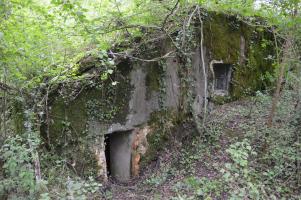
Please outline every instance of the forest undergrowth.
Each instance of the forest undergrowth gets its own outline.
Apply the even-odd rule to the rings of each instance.
[[[34,164],[35,152],[39,151],[35,145],[40,142],[34,134],[28,134],[26,139],[20,136],[8,139],[1,149],[1,153],[4,163],[1,175],[0,192],[15,191],[8,197],[14,199],[128,199],[172,199],[176,200],[185,199],[300,199],[301,184],[300,155],[300,124],[299,94],[293,90],[286,88],[282,93],[272,127],[267,126],[266,120],[272,99],[270,95],[258,91],[255,96],[217,106],[210,112],[203,136],[198,134],[192,121],[187,120],[171,131],[179,130],[186,136],[180,140],[175,139],[170,141],[163,150],[157,153],[157,159],[142,169],[140,176],[125,184],[112,181],[106,184],[101,184],[93,178],[82,179],[75,175],[71,165],[56,155],[44,153],[40,159],[43,178],[39,183],[34,181]]]
[[[61,0],[41,1],[27,0],[0,0],[0,171],[0,199],[38,199],[42,200],[57,199],[174,199],[301,199],[301,147],[300,143],[301,131],[300,54],[301,29],[300,24],[300,2],[296,0],[270,1],[234,0],[207,1],[203,0],[175,0],[171,1],[137,0],[112,1],[108,0],[85,1]],[[259,78],[272,84],[263,91],[246,91],[240,100],[213,106],[209,102],[208,113],[204,111],[207,121],[196,123],[196,116],[190,116],[173,127],[159,127],[171,137],[167,144],[156,153],[156,158],[148,165],[141,169],[140,176],[124,184],[111,180],[107,183],[102,183],[88,169],[84,176],[80,176],[72,163],[60,154],[49,150],[40,133],[44,115],[48,119],[49,95],[54,87],[72,82],[79,85],[81,81],[88,85],[95,84],[90,77],[83,77],[84,81],[78,76],[79,60],[89,53],[97,53],[100,59],[106,58],[99,67],[107,69],[93,77],[105,81],[115,72],[115,59],[124,58],[146,62],[162,62],[169,54],[159,57],[143,57],[143,46],[151,47],[162,38],[169,38],[181,57],[188,61],[191,52],[190,31],[193,20],[202,23],[202,18],[207,15],[206,9],[211,12],[220,12],[226,15],[233,16],[249,25],[263,30],[268,29],[274,38],[275,54],[261,59],[273,59],[271,73],[262,73]],[[260,17],[264,23],[257,22]],[[203,127],[194,127],[198,123]],[[75,90],[67,96],[74,95]],[[267,46],[264,41],[261,46]],[[187,49],[183,48],[187,43]],[[116,85],[114,80],[112,87]]]
[[[187,132],[194,136],[172,145],[174,148],[167,148],[160,154],[159,159],[153,167],[149,167],[135,184],[125,185],[112,184],[110,193],[114,199],[215,199],[300,199],[300,183],[300,145],[299,141],[300,131],[296,124],[300,124],[300,110],[296,109],[299,103],[296,94],[291,90],[285,90],[282,95],[275,118],[275,123],[273,127],[267,127],[266,120],[272,98],[266,94],[259,92],[253,97],[219,106],[211,112],[206,128],[206,134],[200,136],[195,133],[193,126],[185,126]]]

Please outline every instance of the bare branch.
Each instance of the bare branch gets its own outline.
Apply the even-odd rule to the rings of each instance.
[[[177,0],[176,4],[174,6],[171,11],[165,18],[162,24],[162,29],[164,29],[165,24],[166,24],[169,17],[173,15],[174,15],[174,14],[177,10],[179,7],[179,0]]]
[[[111,54],[113,56],[120,56],[130,58],[132,59],[141,61],[146,62],[156,62],[162,59],[167,58],[173,58],[176,56],[172,56],[170,55],[176,51],[171,51],[169,52],[164,55],[160,57],[158,57],[151,59],[143,59],[138,57],[132,56],[126,53],[115,53],[111,52],[108,54]]]

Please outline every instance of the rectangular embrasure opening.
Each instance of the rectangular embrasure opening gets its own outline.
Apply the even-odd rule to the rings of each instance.
[[[225,64],[221,63],[223,64],[215,64],[213,65],[214,77],[214,90],[223,91],[228,91],[231,77],[231,65],[229,64]]]

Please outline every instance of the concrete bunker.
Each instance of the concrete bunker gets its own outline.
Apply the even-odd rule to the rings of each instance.
[[[228,95],[229,87],[231,80],[231,64],[218,63],[214,63],[216,64],[213,64],[213,71],[214,75],[213,82],[213,89],[215,94],[218,95]]]
[[[122,182],[125,181],[129,180],[131,177],[131,171],[132,149],[132,139],[133,135],[132,131],[118,131],[110,134],[106,134],[105,137],[105,154],[107,167],[107,171],[108,175],[117,180]]]
[[[144,161],[149,162],[149,158],[157,152],[157,141],[165,138],[157,131],[161,126],[161,114],[179,122],[190,112],[190,106],[192,102],[194,111],[200,116],[203,112],[205,96],[209,97],[230,95],[229,97],[239,98],[246,89],[254,91],[262,88],[264,82],[258,77],[261,73],[272,70],[271,60],[265,59],[259,59],[273,54],[272,48],[261,48],[260,42],[262,38],[269,40],[269,33],[255,31],[245,23],[238,23],[233,30],[231,20],[223,15],[212,14],[210,18],[204,20],[204,61],[204,67],[201,58],[201,52],[199,46],[193,53],[191,71],[186,71],[185,63],[175,53],[175,58],[168,58],[159,63],[138,61],[127,58],[116,58],[116,70],[107,81],[101,81],[96,75],[91,86],[86,87],[86,80],[80,82],[76,79],[67,84],[58,85],[57,89],[50,95],[48,107],[49,117],[41,127],[44,139],[53,145],[56,151],[64,154],[66,158],[72,160],[76,159],[76,169],[82,177],[94,173],[98,176],[100,180],[107,181],[107,170],[109,175],[119,181],[125,181],[139,175],[140,163],[144,168]],[[102,72],[100,67],[105,60],[94,55],[89,54],[78,63],[83,69],[78,76]],[[149,49],[145,48],[145,58],[167,54],[175,50],[169,40],[164,40]],[[190,87],[184,80],[190,78],[190,75],[194,75]],[[117,85],[113,86],[110,81],[117,81]],[[61,123],[65,119],[69,123]],[[206,78],[203,73],[205,66]],[[193,100],[185,97],[195,97]],[[90,142],[85,142],[87,137]],[[149,133],[149,141],[146,140]],[[248,66],[252,66],[251,70]],[[170,123],[172,127],[174,123]]]

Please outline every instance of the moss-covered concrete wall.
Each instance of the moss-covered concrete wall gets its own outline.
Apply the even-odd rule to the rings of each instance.
[[[136,130],[137,127],[142,128],[150,125],[153,132],[149,134],[149,152],[147,161],[154,157],[158,147],[161,148],[168,137],[167,130],[181,121],[191,110],[184,108],[191,107],[198,114],[202,113],[205,100],[205,91],[210,96],[212,77],[210,73],[209,66],[212,60],[220,60],[224,63],[231,64],[233,71],[230,89],[230,98],[238,98],[248,92],[263,89],[266,85],[264,78],[265,73],[273,70],[269,55],[273,54],[270,34],[266,31],[248,25],[234,17],[210,12],[204,19],[204,43],[203,50],[205,66],[202,62],[199,33],[195,31],[195,40],[196,46],[192,51],[192,65],[190,69],[175,53],[174,58],[169,58],[156,62],[145,62],[126,59],[118,64],[116,72],[105,81],[95,81],[91,84],[81,81],[79,89],[77,82],[65,84],[53,94],[49,110],[49,123],[42,127],[46,139],[46,131],[49,127],[50,145],[68,159],[77,161],[76,170],[88,172],[87,168],[95,171],[97,163],[103,163],[96,160],[93,151],[102,156],[104,149],[104,134],[110,134],[114,132]],[[171,50],[176,50],[168,40],[158,44],[159,53],[164,55]],[[87,66],[83,73],[91,73],[90,69],[98,66],[99,59],[90,59]],[[204,90],[205,81],[203,67],[206,73],[208,86],[208,92]],[[99,124],[91,129],[90,122]],[[73,93],[72,98],[68,97],[67,93]],[[117,85],[111,84],[117,80]]]
[[[243,95],[248,94],[253,91],[265,89],[269,84],[265,76],[267,72],[273,72],[272,58],[274,54],[273,45],[273,37],[271,33],[259,26],[248,25],[236,16],[214,13],[210,13],[204,21],[204,40],[206,48],[208,49],[207,56],[209,60],[221,60],[225,63],[233,65],[233,72],[231,84],[230,95],[235,98],[238,98]]]
[[[50,96],[49,111],[49,119],[44,124],[41,131],[50,148],[51,148],[64,157],[71,163],[76,163],[75,168],[79,174],[83,175],[87,173],[97,173],[97,161],[93,152],[96,152],[94,145],[99,145],[99,149],[103,149],[103,145],[97,144],[98,141],[104,141],[103,135],[106,133],[107,124],[112,124],[116,122],[121,123],[125,122],[129,107],[128,102],[130,97],[131,85],[128,77],[124,77],[118,69],[107,81],[95,80],[88,80],[65,83]],[[99,122],[101,126],[92,126],[97,128],[91,128],[91,123]],[[113,80],[119,83],[116,85],[111,85]]]

